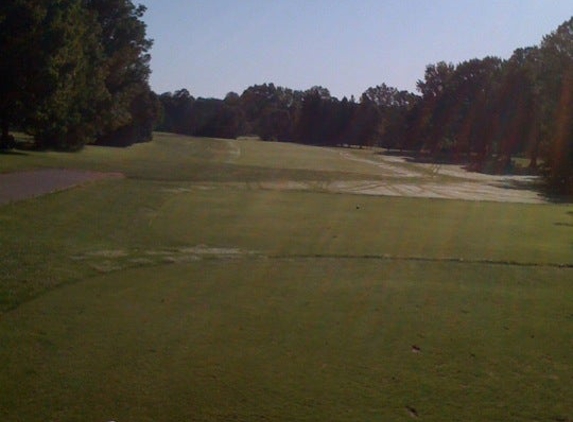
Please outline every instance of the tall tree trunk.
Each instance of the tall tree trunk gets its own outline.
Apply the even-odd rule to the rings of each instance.
[[[14,144],[13,139],[14,138],[9,135],[9,123],[8,119],[4,118],[2,118],[0,124],[1,133],[0,136],[0,150],[5,149],[9,149],[13,148]]]
[[[531,169],[537,169],[538,165],[538,148],[536,147],[532,149],[530,158],[530,162],[528,167]]]
[[[530,136],[530,152],[529,150],[530,158],[530,162],[528,167],[531,169],[538,169],[538,159],[541,140],[539,130],[537,125],[534,125],[532,132]]]
[[[1,135],[0,140],[3,142],[7,141],[9,137],[9,123],[7,119],[3,118],[0,125],[1,127]]]

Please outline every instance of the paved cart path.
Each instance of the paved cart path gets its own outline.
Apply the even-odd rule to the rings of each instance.
[[[123,178],[123,175],[119,173],[107,173],[88,171],[53,169],[47,169],[43,170],[38,170],[0,174],[0,205],[31,198],[58,191],[64,190],[93,181],[105,179],[118,178]]]

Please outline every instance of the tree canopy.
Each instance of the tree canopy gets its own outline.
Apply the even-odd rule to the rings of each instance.
[[[128,144],[149,139],[158,106],[148,85],[150,40],[145,38],[145,25],[141,19],[145,10],[143,6],[135,6],[130,0],[5,0],[0,5],[0,44],[2,48],[0,59],[0,118],[3,141],[9,139],[9,129],[17,128],[33,135],[39,147],[73,150],[93,141]]]

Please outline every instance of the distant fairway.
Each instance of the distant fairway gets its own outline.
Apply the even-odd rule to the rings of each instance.
[[[60,168],[124,174],[126,179],[103,180],[61,192],[0,206],[0,418],[9,421],[226,421],[281,420],[336,421],[374,420],[569,421],[573,419],[573,212],[570,205],[538,204],[534,193],[495,186],[497,180],[463,175],[447,167],[436,172],[421,165],[387,160],[368,151],[324,149],[290,144],[196,139],[158,133],[156,141],[123,150],[91,147],[78,154],[38,153],[0,155],[0,172],[39,168]],[[367,184],[405,190],[430,184],[493,193],[507,189],[511,203],[377,195],[348,188]]]

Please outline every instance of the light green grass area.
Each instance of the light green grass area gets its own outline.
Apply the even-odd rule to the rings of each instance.
[[[0,155],[0,171],[54,167],[123,172],[127,179],[102,181],[0,208],[0,418],[9,421],[238,421],[269,420],[348,421],[363,420],[573,421],[573,208],[565,205],[533,205],[386,197],[259,189],[257,182],[383,179],[373,166],[342,158],[336,150],[245,140],[237,141],[192,139],[161,133],[154,142],[123,149],[90,147],[78,154],[34,153]]]
[[[236,140],[189,138],[170,134],[158,133],[154,142],[138,144],[126,149],[89,146],[79,153],[69,153],[25,151],[0,155],[0,173],[39,168],[66,168],[114,172],[120,171],[130,178],[149,180],[180,181],[209,181],[216,182],[292,180],[358,180],[378,178],[382,177],[376,169],[359,163],[341,159],[337,153],[330,150],[291,144],[269,143],[252,140]]]

